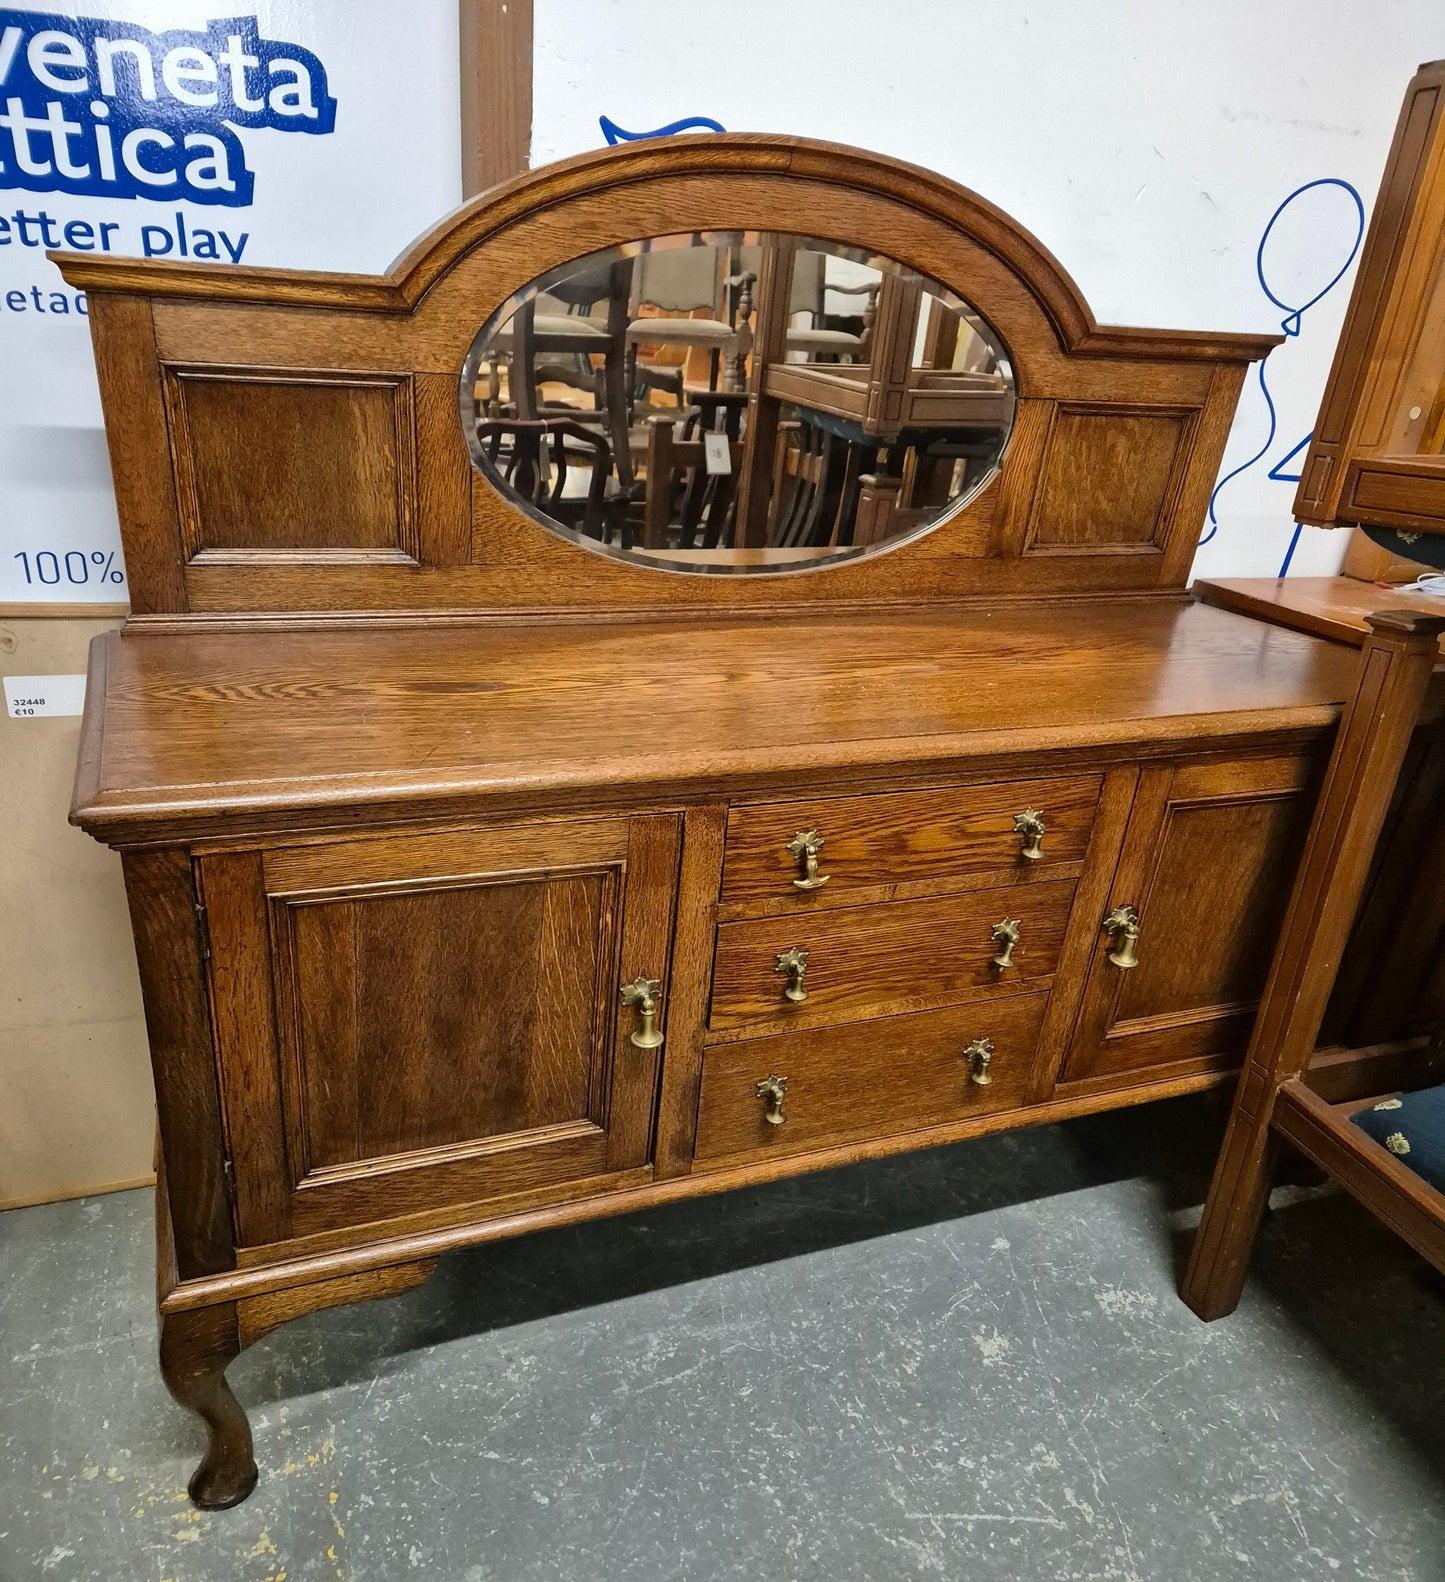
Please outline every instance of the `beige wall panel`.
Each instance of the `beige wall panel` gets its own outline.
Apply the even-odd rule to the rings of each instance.
[[[150,1179],[154,1126],[153,1095],[138,980],[118,857],[66,823],[81,720],[67,717],[17,720],[0,713],[0,1070],[0,1208],[134,1185]],[[105,619],[0,618],[0,668],[6,676],[83,673],[90,637],[119,623]]]

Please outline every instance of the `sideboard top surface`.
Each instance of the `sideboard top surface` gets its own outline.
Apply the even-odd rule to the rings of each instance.
[[[322,624],[267,631],[132,628],[97,640],[73,817],[84,828],[118,844],[380,816],[421,817],[491,806],[600,805],[600,801],[789,789],[988,763],[1017,766],[1028,754],[1333,728],[1359,662],[1352,649],[1185,600],[1152,600],[1040,605],[591,622]]]

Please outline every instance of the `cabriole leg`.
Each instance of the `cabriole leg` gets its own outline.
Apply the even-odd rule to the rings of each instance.
[[[249,1422],[224,1379],[224,1370],[240,1351],[235,1304],[223,1305],[162,1315],[160,1339],[160,1366],[166,1386],[177,1401],[200,1416],[207,1431],[207,1449],[188,1487],[191,1500],[202,1509],[224,1509],[240,1503],[254,1490],[257,1479]]]

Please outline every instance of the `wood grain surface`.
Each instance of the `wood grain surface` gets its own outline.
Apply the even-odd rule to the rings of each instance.
[[[806,1026],[924,1008],[984,993],[1012,993],[1018,984],[1053,975],[1075,891],[1071,880],[1012,888],[832,910],[797,919],[772,917],[724,924],[719,928],[709,1026],[716,1031],[764,1021]],[[804,979],[808,999],[794,1004],[783,997],[788,978],[775,971],[776,957],[794,946],[809,953]],[[1018,922],[1021,935],[1008,970],[992,964],[1001,947],[989,930],[1007,916]]]
[[[698,1161],[734,1161],[751,1156],[773,1157],[816,1149],[855,1138],[914,1130],[1018,1105],[1027,1089],[1046,996],[1018,995],[960,1007],[739,1042],[708,1049],[704,1062],[696,1147]],[[755,1084],[773,1074],[787,1077],[784,1125],[767,1124]],[[962,1051],[977,1038],[993,1041],[992,1083],[975,1085]]]
[[[793,801],[735,808],[729,815],[722,888],[724,904],[779,897],[799,910],[849,904],[860,888],[922,884],[944,887],[958,877],[1013,870],[1031,877],[1082,860],[1102,779],[1096,775],[1064,780],[1037,780],[805,802]],[[799,891],[792,882],[803,871],[786,847],[798,832],[816,829],[824,841],[818,865],[829,881],[821,890]],[[1039,811],[1047,825],[1039,860],[1023,860],[1021,835],[1014,828],[1015,816],[1029,809]]]
[[[1022,769],[1040,751],[1163,750],[1268,732],[1329,732],[1359,664],[1349,649],[1182,600],[1009,606],[975,609],[668,622],[474,624],[283,630],[155,632],[133,627],[105,639],[106,691],[97,750],[88,748],[72,818],[103,839],[125,841],[272,826],[287,829],[371,815],[415,816],[496,802],[591,804],[601,794],[646,788],[649,796],[847,783],[847,778],[994,761]]]
[[[212,952],[212,996],[241,1244],[267,1243],[375,1217],[638,1168],[650,1160],[661,1059],[629,1041],[635,1014],[619,1007],[619,986],[637,976],[658,979],[665,1013],[681,828],[673,815],[339,841],[313,847],[214,853],[200,862]]]
[[[138,612],[380,609],[725,607],[830,603],[875,598],[933,603],[970,595],[1183,588],[1245,369],[1275,337],[1100,327],[1058,261],[1009,216],[938,175],[863,151],[784,137],[722,136],[628,145],[527,173],[478,197],[417,242],[388,276],[371,277],[62,255],[61,269],[101,307],[92,311],[133,605]],[[999,331],[1018,385],[1021,443],[1007,448],[998,477],[931,531],[879,558],[856,557],[821,576],[681,577],[599,553],[579,575],[577,546],[556,537],[470,467],[457,395],[470,344],[489,316],[532,281],[585,254],[648,237],[716,230],[839,238],[949,287]],[[237,382],[224,402],[226,422],[154,421],[175,374]],[[754,354],[754,456],[773,457],[771,439],[764,346]],[[409,531],[411,503],[446,499],[444,532]],[[765,500],[744,477],[743,542],[755,542]],[[451,379],[452,411],[422,412],[421,382]],[[288,468],[300,406],[314,414],[306,464]],[[459,505],[472,516],[469,553],[459,560],[452,520]],[[236,462],[250,455],[259,467],[248,516],[230,510],[253,476]],[[307,515],[314,476],[320,487],[319,518]],[[393,388],[391,443],[382,388]]]

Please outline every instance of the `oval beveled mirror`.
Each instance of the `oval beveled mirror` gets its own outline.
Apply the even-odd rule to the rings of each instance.
[[[994,328],[950,290],[895,261],[858,248],[779,233],[707,232],[649,238],[580,257],[527,284],[482,327],[469,352],[461,379],[462,420],[474,460],[503,493],[556,533],[599,553],[673,572],[776,573],[811,569],[886,550],[926,532],[962,507],[997,471],[1012,426],[1016,390],[1007,351]]]

